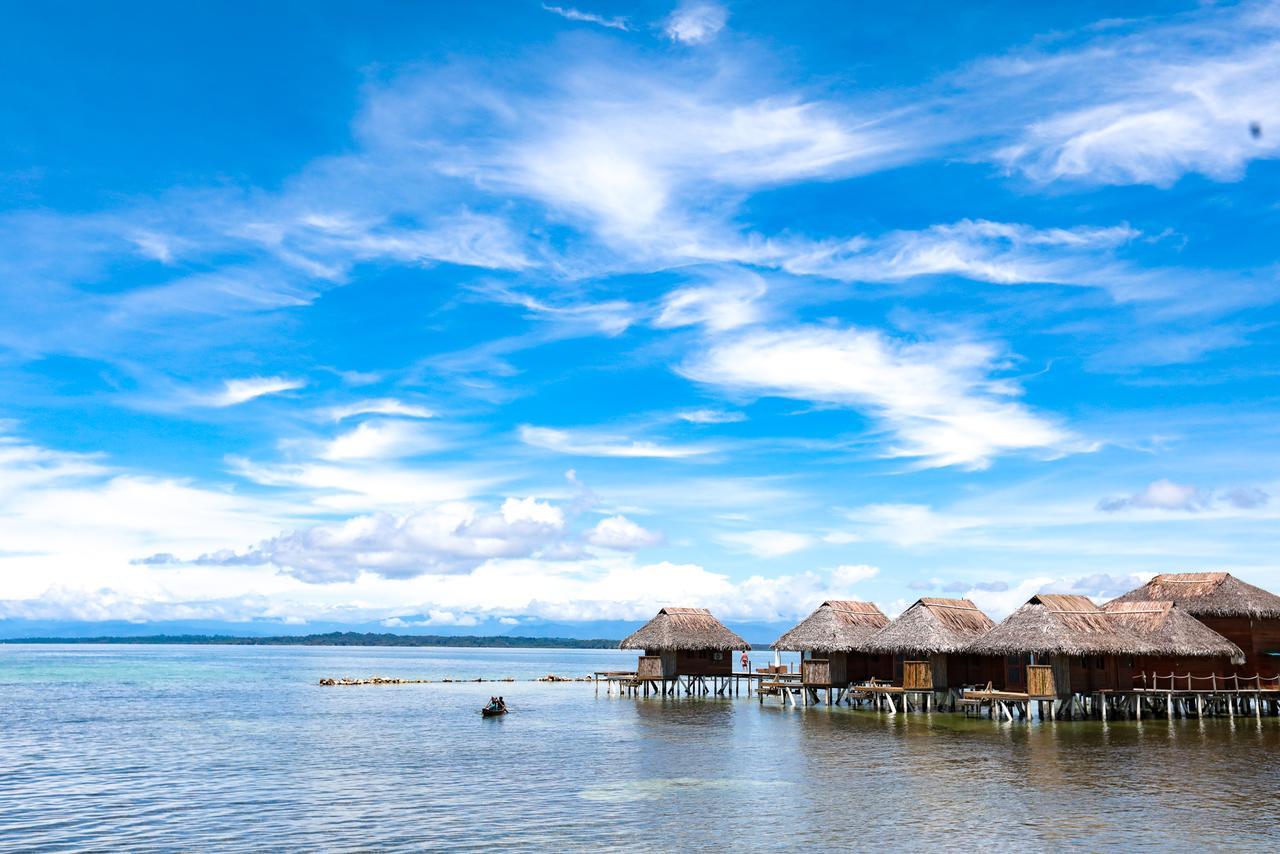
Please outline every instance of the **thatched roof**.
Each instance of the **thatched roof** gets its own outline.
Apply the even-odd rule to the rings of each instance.
[[[772,649],[793,651],[844,652],[864,650],[866,641],[876,632],[889,624],[888,618],[872,603],[849,600],[830,600],[825,602],[802,622],[784,634],[772,645]]]
[[[898,617],[866,641],[869,648],[879,652],[927,655],[960,651],[994,626],[994,622],[969,600],[927,597],[920,599]]]
[[[657,615],[637,631],[623,640],[618,647],[622,649],[638,649],[659,651],[696,650],[725,651],[750,648],[750,644],[719,622],[707,609],[666,607],[660,610]]]
[[[1244,653],[1231,641],[1209,628],[1172,602],[1121,602],[1113,601],[1103,606],[1106,612],[1115,623],[1148,639],[1161,648],[1158,654],[1193,657],[1227,657],[1238,663],[1244,663]]]
[[[1085,596],[1058,594],[1037,594],[1003,621],[971,644],[966,650],[975,654],[994,655],[1036,654],[1041,655],[1077,655],[1142,654],[1160,652],[1154,643],[1120,625]]]
[[[1207,572],[1203,573],[1168,573],[1155,576],[1148,583],[1113,600],[1117,602],[1150,601],[1170,601],[1193,616],[1245,616],[1254,618],[1280,617],[1280,597],[1263,589],[1247,583],[1225,572]]]

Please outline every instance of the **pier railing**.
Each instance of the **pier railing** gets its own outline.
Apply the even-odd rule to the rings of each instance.
[[[1250,676],[1212,674],[1205,676],[1198,676],[1190,674],[1163,674],[1143,672],[1134,676],[1135,688],[1156,691],[1192,691],[1225,692],[1280,690],[1280,675],[1264,676],[1257,674]]]

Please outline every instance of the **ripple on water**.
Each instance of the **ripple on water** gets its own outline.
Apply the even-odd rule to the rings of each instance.
[[[792,786],[789,781],[765,781],[745,779],[716,779],[681,777],[677,778],[659,778],[621,782],[581,790],[578,796],[587,801],[614,803],[625,803],[651,800],[696,791],[722,791],[736,795],[756,795],[766,790]]]
[[[821,707],[790,709],[746,699],[630,699],[597,695],[590,684],[510,683],[501,688],[518,712],[490,722],[476,714],[494,686],[475,683],[321,688],[319,677],[344,674],[439,678],[444,675],[579,673],[623,667],[634,658],[615,651],[303,649],[236,647],[0,647],[0,847],[14,849],[347,850],[493,847],[577,849],[630,847],[656,840],[730,839],[735,847],[827,846],[835,829],[868,833],[885,847],[965,844],[1038,850],[1060,847],[1275,850],[1280,724],[1276,719],[1196,722],[1001,724],[947,715],[890,716]],[[783,827],[785,838],[759,832]]]

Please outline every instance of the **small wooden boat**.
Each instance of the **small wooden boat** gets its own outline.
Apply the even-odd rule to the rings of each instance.
[[[481,713],[483,717],[494,717],[507,714],[509,710],[504,706],[487,706],[481,709]]]

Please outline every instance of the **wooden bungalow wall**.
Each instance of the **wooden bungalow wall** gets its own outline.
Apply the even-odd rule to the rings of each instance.
[[[676,671],[678,675],[728,675],[732,672],[733,652],[716,652],[704,650],[677,650],[676,655]]]
[[[890,654],[869,654],[851,653],[848,657],[848,675],[851,682],[865,681],[872,678],[885,681],[896,680],[900,678],[900,672],[895,673],[895,657]]]
[[[827,685],[843,688],[851,682],[859,682],[877,674],[869,664],[869,657],[862,653],[828,652],[822,649],[814,649],[802,654],[805,661],[827,661],[828,682],[805,680],[806,684]],[[804,672],[803,664],[800,672]],[[882,676],[878,679],[887,679]]]
[[[980,656],[962,653],[953,653],[946,656],[946,685],[940,685],[937,680],[939,672],[935,670],[935,688],[958,688],[966,686],[984,686],[990,681],[996,689],[1004,686],[1003,658],[991,656]]]
[[[1243,665],[1231,665],[1228,660],[1225,668],[1216,672],[1222,675],[1238,673],[1242,676],[1251,676],[1259,674],[1265,677],[1274,677],[1280,674],[1280,640],[1280,619],[1273,618],[1261,619],[1251,619],[1247,617],[1222,617],[1204,616],[1197,618],[1204,624],[1233,642],[1245,653],[1246,659]]]
[[[1132,675],[1139,670],[1137,659],[1126,656],[1049,657],[1039,656],[1036,663],[1055,665],[1056,681],[1060,694],[1067,690],[1073,693],[1090,693],[1102,690],[1126,690],[1132,687]],[[1027,666],[1032,663],[1029,655],[998,656],[964,656],[967,679],[962,684],[984,685],[989,681],[998,690],[1021,692],[1027,691]]]

